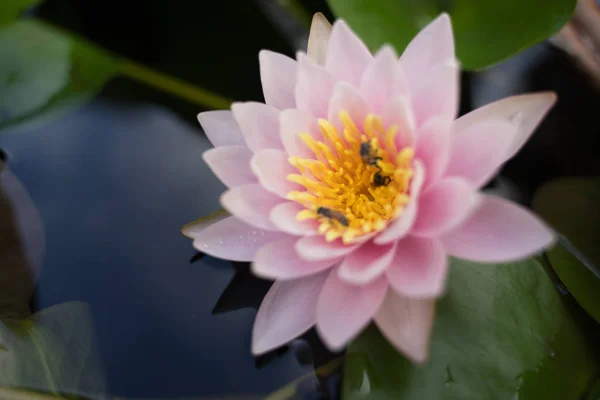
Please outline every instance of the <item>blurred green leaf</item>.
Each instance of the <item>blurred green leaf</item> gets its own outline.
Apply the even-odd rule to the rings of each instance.
[[[337,16],[346,19],[350,25],[363,39],[371,49],[375,50],[385,43],[391,43],[398,51],[402,51],[417,32],[440,13],[445,11],[451,15],[455,37],[458,58],[464,69],[480,69],[503,60],[513,54],[547,38],[559,30],[570,18],[577,0],[527,0],[417,0],[327,0]]]
[[[25,11],[29,8],[42,2],[42,0],[2,0],[0,3],[0,26],[5,24],[11,22],[16,19]]]
[[[373,325],[352,344],[347,351],[343,381],[343,398],[347,400],[364,399],[429,399],[434,400],[493,399],[548,400],[575,399],[586,393],[598,369],[578,328],[567,314],[551,282],[540,265],[534,260],[502,265],[485,265],[453,260],[448,285],[448,294],[438,302],[428,362],[424,365],[413,364],[397,352]]]
[[[585,265],[577,256],[562,245],[558,245],[546,253],[551,266],[575,298],[588,313],[600,322],[600,279],[590,268],[599,269],[600,261],[600,179],[573,178],[571,179],[560,179],[544,185],[536,194],[533,201],[534,210],[573,244],[592,265]]]
[[[90,312],[85,303],[71,302],[48,308],[26,319],[5,319],[0,322],[0,343],[5,349],[0,352],[0,386],[22,388],[42,391],[52,394],[65,394],[104,398],[106,389],[101,367],[101,361],[97,350]]]
[[[44,117],[56,116],[84,103],[97,93],[106,82],[117,74],[120,62],[107,53],[91,45],[67,36],[40,22],[30,20],[17,22],[0,28],[0,68],[0,128],[19,123],[37,121]]]
[[[25,318],[31,315],[30,304],[31,300],[44,257],[45,247],[45,235],[43,225],[38,211],[24,187],[15,175],[3,165],[0,174],[0,220],[2,224],[0,230],[0,318]]]

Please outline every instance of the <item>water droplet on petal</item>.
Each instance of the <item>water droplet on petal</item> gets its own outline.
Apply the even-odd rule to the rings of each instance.
[[[523,122],[523,118],[524,116],[522,112],[517,112],[510,116],[510,121],[515,125],[519,126]]]
[[[256,236],[255,235],[258,233],[256,231],[252,231],[252,235]]]
[[[208,244],[204,244],[203,246],[204,248],[208,248],[209,247]]]
[[[253,239],[253,242],[256,243],[258,241],[255,239]]]
[[[243,234],[242,236],[241,234],[239,237],[240,240],[244,238]]]
[[[223,245],[223,240],[221,240],[220,239],[219,244]]]

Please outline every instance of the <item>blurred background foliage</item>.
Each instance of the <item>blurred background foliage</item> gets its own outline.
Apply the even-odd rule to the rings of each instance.
[[[24,186],[7,167],[2,174],[3,221],[14,221],[0,231],[0,397],[10,400],[71,396],[99,399],[116,394],[130,398],[210,395],[229,398],[283,398],[478,399],[495,392],[499,398],[597,399],[598,358],[600,263],[598,256],[600,103],[594,70],[594,13],[580,11],[566,28],[577,1],[451,0],[236,0],[221,1],[149,0],[142,3],[111,0],[0,0],[0,134],[0,145],[8,150],[8,164],[26,181]],[[190,271],[187,243],[176,229],[193,218],[216,211],[222,187],[198,159],[208,145],[194,118],[199,111],[227,108],[231,101],[262,100],[258,67],[258,50],[265,48],[292,56],[305,46],[310,18],[316,11],[345,18],[373,50],[388,41],[400,52],[417,31],[443,10],[453,17],[458,57],[463,65],[461,114],[508,95],[550,89],[558,93],[558,104],[519,155],[509,162],[487,190],[531,206],[561,234],[561,243],[539,259],[509,265],[481,266],[455,261],[448,296],[440,302],[432,347],[432,363],[416,368],[390,348],[373,326],[349,347],[340,377],[340,356],[327,352],[313,331],[285,347],[254,361],[249,354],[249,332],[255,309],[270,284],[251,276],[245,264],[232,264],[196,255]],[[120,223],[105,227],[100,220],[112,216]],[[52,244],[45,263],[45,230]],[[544,40],[560,32],[553,40],[563,51]],[[592,42],[592,62],[585,54]],[[149,353],[161,362],[148,363]]]

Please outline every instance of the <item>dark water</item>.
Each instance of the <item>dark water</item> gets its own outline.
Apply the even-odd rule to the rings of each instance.
[[[170,112],[157,106],[116,104],[99,99],[75,114],[42,127],[2,133],[0,145],[9,155],[8,166],[25,186],[40,214],[45,229],[47,249],[37,288],[34,308],[38,310],[77,299],[90,305],[107,383],[112,393],[134,397],[199,396],[241,394],[266,394],[312,371],[312,364],[299,362],[293,351],[271,358],[258,367],[250,352],[250,334],[255,312],[252,305],[243,292],[229,294],[241,302],[213,316],[212,311],[222,293],[234,276],[236,269],[231,263],[205,257],[191,264],[195,252],[190,241],[179,233],[181,225],[219,208],[218,197],[224,189],[201,160],[201,153],[210,146],[198,127],[189,125]]]

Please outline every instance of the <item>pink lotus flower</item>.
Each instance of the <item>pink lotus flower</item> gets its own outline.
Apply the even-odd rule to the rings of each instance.
[[[443,13],[414,38],[399,59],[391,47],[385,46],[373,56],[343,20],[331,26],[319,14],[314,19],[307,54],[299,53],[296,60],[268,51],[259,52],[260,74],[266,103],[250,102],[233,104],[231,111],[201,112],[198,119],[215,148],[206,152],[203,158],[229,189],[222,197],[222,205],[233,215],[203,229],[190,231],[197,249],[214,257],[251,262],[254,274],[275,281],[259,309],[253,331],[252,350],[257,355],[282,345],[314,326],[330,349],[341,349],[373,320],[385,337],[410,359],[422,363],[426,358],[436,298],[443,294],[450,256],[481,262],[506,262],[526,258],[553,243],[553,233],[530,212],[513,203],[477,192],[523,145],[556,99],[552,92],[511,97],[486,106],[457,119],[459,91],[459,74],[449,16]]]

